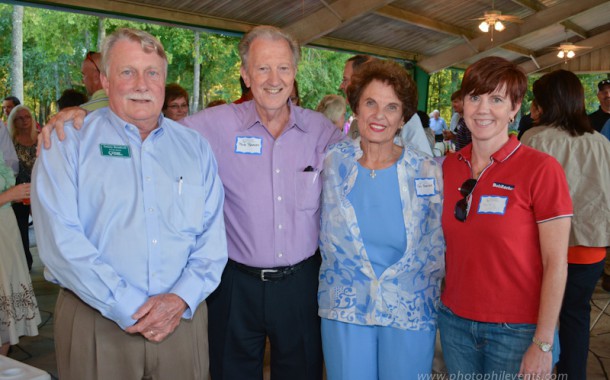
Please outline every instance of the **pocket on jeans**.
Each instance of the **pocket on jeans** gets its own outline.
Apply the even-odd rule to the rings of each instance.
[[[455,315],[449,308],[444,305],[442,301],[439,301],[438,311],[439,313],[441,312],[452,316]]]
[[[503,328],[512,332],[519,333],[528,334],[532,334],[534,333],[536,329],[536,325],[534,324],[518,323],[502,323]]]

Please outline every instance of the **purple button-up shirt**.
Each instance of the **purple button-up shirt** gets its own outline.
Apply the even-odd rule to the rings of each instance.
[[[265,268],[292,265],[309,258],[318,247],[321,185],[320,173],[327,147],[343,138],[342,133],[322,114],[291,105],[288,123],[276,140],[262,123],[256,111],[254,100],[237,105],[231,104],[209,108],[182,120],[183,124],[198,131],[209,141],[218,162],[219,174],[225,189],[225,204],[224,209],[229,257],[237,262],[256,267]]]

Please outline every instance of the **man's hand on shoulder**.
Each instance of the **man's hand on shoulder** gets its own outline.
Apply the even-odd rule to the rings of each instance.
[[[40,150],[43,144],[45,149],[49,149],[51,146],[51,133],[55,128],[59,139],[63,141],[65,139],[64,124],[69,121],[73,121],[73,124],[76,129],[81,129],[85,116],[87,115],[87,111],[77,106],[73,107],[68,107],[53,115],[42,129],[38,139],[37,155],[40,155]]]
[[[150,297],[138,310],[132,317],[137,320],[136,324],[126,329],[126,332],[133,334],[139,333],[150,341],[159,342],[163,341],[168,335],[172,333],[179,324],[182,316],[184,312],[188,307],[182,298],[175,294],[170,293],[166,293]]]

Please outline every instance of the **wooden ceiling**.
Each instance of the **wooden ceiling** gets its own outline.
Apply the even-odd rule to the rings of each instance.
[[[610,1],[594,0],[494,0],[493,7],[505,14],[519,17],[523,23],[505,23],[507,29],[492,35],[478,31],[479,17],[492,8],[492,0],[65,0],[29,0],[17,2],[22,4],[114,15],[189,27],[243,33],[255,25],[264,24],[275,25],[292,33],[302,44],[358,53],[365,53],[409,60],[430,74],[448,67],[465,67],[484,56],[498,55],[518,63],[528,74],[560,68],[566,68],[579,73],[610,72]],[[557,56],[557,47],[564,41],[590,48],[578,50],[576,57],[565,62]]]

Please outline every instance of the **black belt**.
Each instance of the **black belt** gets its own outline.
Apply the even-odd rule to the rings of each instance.
[[[313,256],[294,265],[290,266],[278,267],[267,269],[248,266],[230,259],[228,260],[228,264],[244,273],[248,274],[261,280],[262,281],[279,281],[295,273],[306,265],[306,264],[315,259],[319,260],[319,253],[316,252]]]

